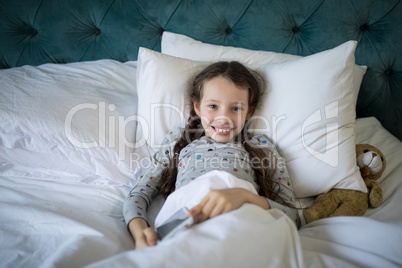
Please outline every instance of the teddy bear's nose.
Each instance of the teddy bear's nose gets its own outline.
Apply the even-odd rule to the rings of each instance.
[[[377,156],[377,154],[376,153],[372,153],[372,156],[373,158]]]

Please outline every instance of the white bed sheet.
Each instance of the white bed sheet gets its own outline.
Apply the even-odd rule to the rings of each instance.
[[[124,63],[112,60],[100,60],[62,64],[46,64],[38,66],[27,66],[0,70],[0,165],[2,174],[6,174],[6,164],[10,167],[6,176],[19,176],[55,180],[60,180],[93,184],[102,184],[121,185],[135,182],[129,180],[135,167],[130,160],[130,156],[133,152],[136,131],[137,97],[136,82],[137,62],[131,61]]]
[[[134,247],[133,241],[127,234],[121,212],[123,197],[125,193],[123,187],[76,185],[56,181],[38,180],[32,180],[32,178],[2,177],[0,179],[1,185],[0,206],[0,267],[80,267],[90,263],[111,256]]]
[[[402,261],[402,190],[402,143],[383,129],[378,121],[373,118],[357,120],[357,143],[371,143],[383,151],[387,159],[387,168],[380,182],[384,192],[384,203],[377,209],[369,209],[364,217],[340,217],[324,219],[304,226],[296,233],[287,227],[285,216],[274,211],[266,213],[253,206],[246,206],[233,213],[233,217],[219,217],[215,221],[208,221],[191,232],[183,232],[178,237],[156,247],[140,251],[133,251],[134,244],[125,227],[122,214],[122,204],[130,187],[107,185],[99,186],[76,183],[70,184],[64,182],[18,177],[4,176],[0,168],[0,267],[80,267],[88,265],[95,267],[190,267],[226,267],[244,265],[251,267],[282,267],[286,265],[308,267],[402,267]],[[252,230],[248,234],[239,230],[234,234],[225,232],[215,226],[231,226],[228,230],[244,225],[254,226],[251,222],[261,227],[265,222],[271,230],[283,230],[270,239]],[[151,208],[151,215],[155,216],[162,202],[160,198]],[[242,256],[243,262],[234,262],[238,258],[232,256]]]

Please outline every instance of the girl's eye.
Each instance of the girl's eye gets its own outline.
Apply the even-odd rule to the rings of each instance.
[[[233,107],[233,111],[240,111],[243,109],[240,107]]]
[[[208,106],[210,107],[208,108],[215,109],[217,108],[217,105],[212,104]]]

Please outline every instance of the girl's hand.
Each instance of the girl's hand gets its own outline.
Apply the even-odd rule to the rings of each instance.
[[[135,249],[137,250],[145,248],[151,246],[155,246],[157,243],[158,236],[154,229],[149,227],[148,226],[145,220],[141,218],[133,218],[135,219],[131,220],[128,227],[135,241]]]
[[[138,250],[146,248],[151,246],[155,246],[157,243],[157,234],[153,228],[147,227],[142,232],[142,234],[137,237],[133,238],[135,239],[135,250]]]
[[[229,189],[215,190],[211,190],[203,199],[200,203],[189,211],[188,215],[193,217],[200,214],[198,222],[202,222],[206,220],[231,211],[236,209],[240,207],[246,203],[250,203],[255,204],[265,209],[269,209],[269,205],[266,199],[251,192],[245,189],[241,188],[231,188]]]

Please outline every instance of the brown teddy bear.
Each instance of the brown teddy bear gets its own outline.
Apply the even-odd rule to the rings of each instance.
[[[360,167],[360,171],[368,189],[367,193],[352,190],[340,189],[333,189],[326,193],[322,194],[317,197],[313,206],[306,209],[303,212],[306,223],[309,223],[316,220],[329,217],[338,216],[360,216],[364,215],[369,206],[375,208],[381,205],[382,201],[382,189],[376,180],[380,178],[386,166],[386,161],[384,156],[380,150],[373,146],[368,144],[357,144],[356,147],[357,165]]]

